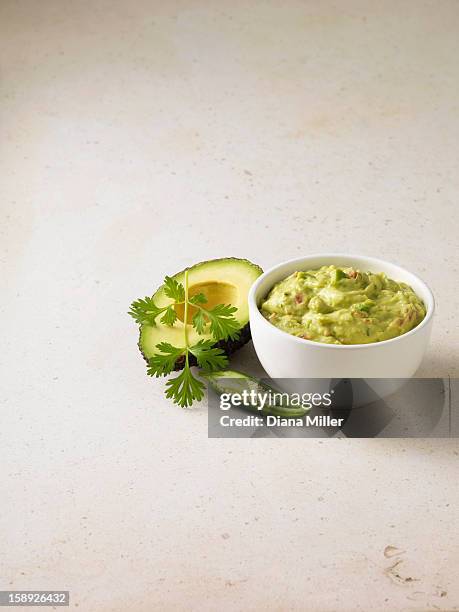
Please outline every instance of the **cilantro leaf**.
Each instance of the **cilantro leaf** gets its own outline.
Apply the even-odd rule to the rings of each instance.
[[[164,282],[164,292],[166,296],[172,299],[176,302],[183,302],[185,299],[185,290],[183,285],[173,278],[166,276]]]
[[[205,316],[205,312],[203,309],[199,309],[194,315],[192,319],[192,324],[195,329],[196,329],[197,333],[201,335],[204,333],[206,324],[207,322]]]
[[[236,339],[239,335],[240,326],[237,320],[234,318],[233,313],[237,311],[237,308],[229,305],[219,304],[209,311],[201,308],[194,314],[192,321],[193,326],[199,334],[204,334],[207,323],[211,324],[209,330],[216,341],[229,339]]]
[[[160,352],[153,355],[148,361],[147,374],[149,375],[158,377],[166,375],[173,371],[175,366],[176,360],[181,356],[186,353],[186,348],[177,348],[166,342],[162,342],[156,345]]]
[[[177,377],[168,380],[166,384],[166,397],[173,400],[176,403],[182,407],[191,406],[194,400],[200,401],[203,397],[205,388],[204,384],[193,376],[191,370],[187,364],[185,367]]]
[[[206,310],[204,314],[208,319],[210,323],[210,331],[217,341],[221,340],[234,339],[238,338],[240,325],[232,314],[238,310],[235,306],[220,304],[210,310]]]
[[[206,297],[203,293],[199,293],[195,295],[190,297],[188,301],[189,301],[189,303],[198,305],[200,304],[204,304],[208,301]]]
[[[177,319],[177,313],[173,306],[174,305],[170,305],[165,311],[161,319],[160,319],[162,323],[169,326],[173,326],[175,322]]]
[[[145,324],[150,325],[156,325],[155,320],[159,314],[164,310],[156,306],[151,297],[147,297],[134,301],[131,305],[128,314],[134,318],[137,323],[141,325]]]
[[[196,344],[190,347],[189,346],[189,351],[196,357],[199,367],[205,370],[213,370],[224,369],[228,363],[228,358],[222,349],[217,347],[213,347],[213,340],[201,340]]]

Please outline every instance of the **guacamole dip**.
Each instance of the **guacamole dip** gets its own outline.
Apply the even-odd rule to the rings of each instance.
[[[295,272],[275,285],[261,305],[261,312],[273,325],[290,334],[312,341],[331,344],[362,344],[373,343],[397,337],[409,331],[418,325],[426,315],[426,310],[422,301],[407,284],[389,279],[382,273],[362,272],[350,267],[339,267],[330,265],[313,270]]]

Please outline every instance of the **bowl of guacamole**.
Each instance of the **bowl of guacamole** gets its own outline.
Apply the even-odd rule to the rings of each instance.
[[[250,325],[254,347],[265,370],[272,378],[410,378],[421,364],[430,337],[434,310],[434,298],[428,286],[417,276],[401,266],[372,257],[343,254],[325,254],[308,256],[284,262],[268,270],[256,280],[249,293]]]
[[[273,325],[283,331],[302,339],[321,343],[341,345],[369,344],[392,339],[406,333],[419,325],[426,315],[426,308],[422,300],[408,284],[390,278],[382,272],[363,271],[353,266],[339,266],[332,264],[313,269],[297,270],[275,284],[261,304],[260,309],[264,317]]]

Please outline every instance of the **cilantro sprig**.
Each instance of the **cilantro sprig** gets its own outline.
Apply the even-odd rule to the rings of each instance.
[[[164,294],[174,302],[159,308],[152,298],[147,297],[134,301],[131,305],[129,313],[139,325],[156,326],[158,317],[161,323],[170,327],[175,325],[178,317],[176,306],[183,306],[183,346],[176,347],[167,342],[161,342],[156,345],[157,352],[148,360],[147,374],[155,377],[168,376],[175,368],[178,359],[184,359],[184,369],[175,377],[169,379],[166,384],[166,396],[182,407],[187,407],[203,398],[205,387],[202,381],[193,375],[190,363],[190,356],[193,355],[199,367],[205,372],[220,370],[227,366],[229,360],[223,350],[214,344],[221,340],[237,339],[239,335],[239,324],[234,315],[238,308],[225,304],[219,304],[210,309],[203,306],[208,302],[203,292],[189,297],[188,284],[188,271],[184,272],[184,284],[179,283],[176,279],[166,276],[164,283]],[[189,336],[190,326],[200,335],[210,334],[212,339],[202,339],[190,345]],[[189,324],[189,308],[194,308],[195,312]]]

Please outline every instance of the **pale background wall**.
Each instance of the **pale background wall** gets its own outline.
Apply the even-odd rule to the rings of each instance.
[[[206,406],[183,412],[164,401],[162,383],[148,379],[136,350],[136,330],[125,313],[132,298],[152,292],[164,276],[202,259],[230,255],[250,258],[264,267],[301,254],[331,250],[364,253],[393,260],[421,275],[431,286],[439,303],[433,340],[419,375],[459,375],[457,322],[459,142],[459,3],[454,1],[178,1],[2,0],[0,7],[2,148],[0,251],[1,428],[0,588],[70,588],[73,606],[88,612],[169,610],[338,611],[459,610],[457,521],[459,500],[457,487],[458,445],[456,441],[332,441],[208,440]],[[395,571],[383,552],[388,544],[406,551]],[[240,367],[256,367],[250,345],[234,361]]]

